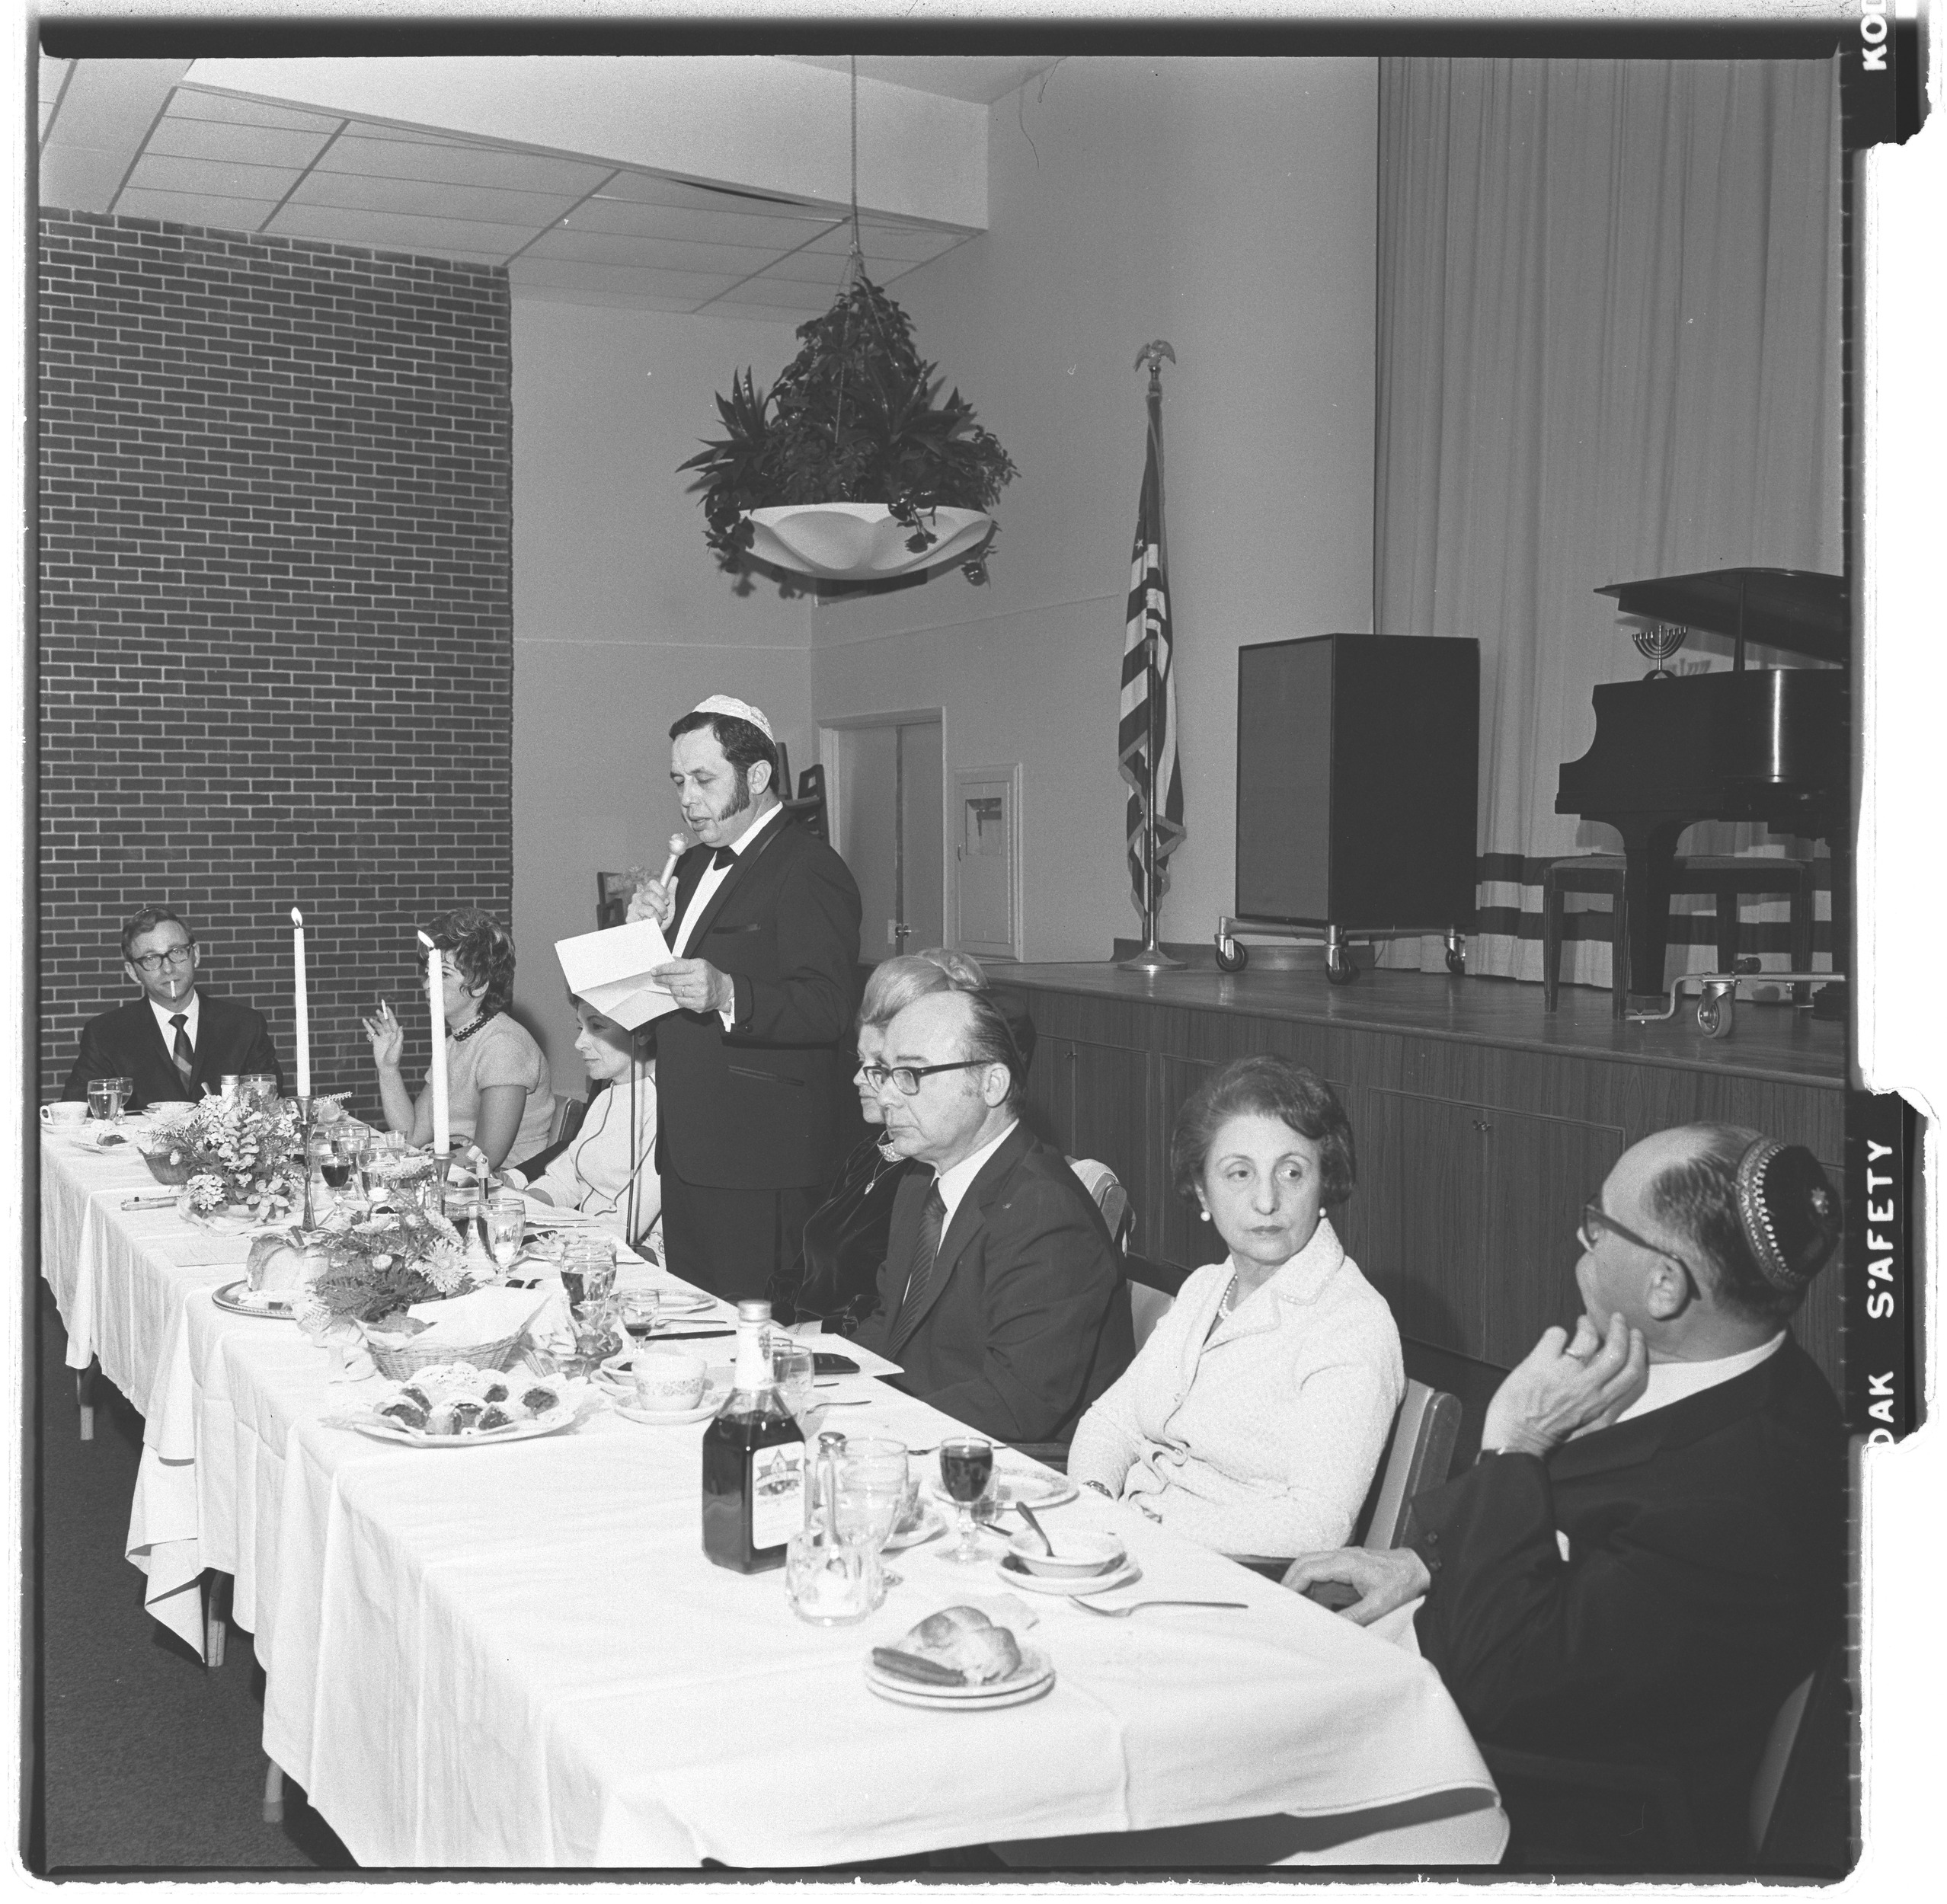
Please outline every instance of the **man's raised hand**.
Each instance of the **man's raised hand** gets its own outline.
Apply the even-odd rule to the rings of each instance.
[[[1647,1381],[1648,1353],[1642,1334],[1617,1314],[1600,1337],[1588,1317],[1581,1318],[1572,1341],[1559,1326],[1546,1331],[1533,1350],[1506,1378],[1488,1406],[1482,1437],[1483,1449],[1545,1455],[1565,1439],[1609,1425],[1642,1394]]]

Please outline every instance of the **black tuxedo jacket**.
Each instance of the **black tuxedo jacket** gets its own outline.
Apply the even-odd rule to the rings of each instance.
[[[1499,1453],[1415,1501],[1412,1545],[1433,1574],[1416,1634],[1479,1738],[1506,1747],[1590,1759],[1670,1764],[1690,1777],[1700,1814],[1741,1803],[1750,1770],[1781,1700],[1815,1666],[1841,1625],[1845,1564],[1845,1442],[1838,1408],[1824,1377],[1790,1338],[1757,1369],[1645,1416],[1562,1444],[1546,1458]],[[1718,1819],[1734,1839],[1741,1820]]]
[[[823,1187],[837,1172],[848,1131],[842,1100],[851,1072],[861,900],[849,870],[829,846],[788,816],[775,821],[740,856],[711,898],[680,956],[705,960],[732,979],[736,995],[732,1028],[727,1032],[718,1013],[675,1012],[656,1021],[660,1157],[686,1183],[723,1188]],[[674,944],[711,855],[699,846],[679,862],[670,941]]]
[[[199,991],[200,1009],[194,1066],[186,1088],[145,995],[91,1019],[82,1030],[78,1059],[62,1093],[68,1100],[85,1098],[88,1081],[101,1077],[129,1076],[134,1079],[134,1094],[126,1108],[138,1110],[155,1102],[200,1099],[206,1081],[213,1092],[224,1075],[271,1074],[277,1076],[282,1089],[283,1075],[262,1015],[246,1005]]]
[[[895,1200],[876,1312],[853,1334],[858,1342],[903,1365],[899,1385],[985,1436],[1012,1444],[1068,1439],[1086,1407],[1122,1373],[1132,1356],[1131,1321],[1115,1249],[1095,1204],[1059,1153],[1020,1123],[986,1162],[952,1214],[917,1311],[896,1322],[932,1174],[922,1168],[908,1172]]]

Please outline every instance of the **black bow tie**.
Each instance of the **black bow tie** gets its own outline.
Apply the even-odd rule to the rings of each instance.
[[[735,865],[737,856],[732,848],[724,845],[715,850],[710,863],[712,869],[721,871]]]

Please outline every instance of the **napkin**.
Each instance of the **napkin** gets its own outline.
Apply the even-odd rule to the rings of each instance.
[[[475,1347],[520,1333],[546,1305],[540,1292],[491,1287],[475,1290],[460,1296],[413,1305],[407,1313],[430,1326],[411,1337],[415,1349]]]

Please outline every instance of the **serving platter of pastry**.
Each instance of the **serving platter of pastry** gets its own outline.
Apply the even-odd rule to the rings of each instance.
[[[251,1289],[247,1279],[239,1279],[217,1287],[212,1293],[212,1301],[217,1308],[233,1314],[265,1319],[293,1319],[294,1316],[294,1297],[289,1291],[270,1289]]]
[[[454,1447],[518,1441],[557,1433],[574,1425],[594,1398],[591,1386],[586,1380],[538,1376],[518,1370],[502,1374],[462,1362],[429,1366],[405,1382],[390,1384],[354,1412],[335,1418],[336,1423],[376,1437],[419,1446]]]
[[[1015,1634],[976,1607],[961,1605],[945,1608],[917,1624],[893,1647],[874,1647],[865,1665],[868,1689],[895,1703],[946,1709],[987,1711],[1028,1702],[1047,1693],[1057,1676],[1047,1656],[1034,1647],[1021,1646]]]

